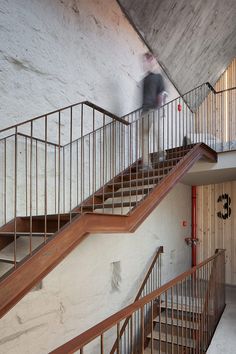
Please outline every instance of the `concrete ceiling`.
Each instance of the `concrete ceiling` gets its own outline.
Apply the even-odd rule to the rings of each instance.
[[[236,0],[118,0],[118,2],[129,19],[156,56],[159,62],[173,83],[181,94],[185,93],[195,87],[207,81],[214,85],[218,79],[236,55]]]

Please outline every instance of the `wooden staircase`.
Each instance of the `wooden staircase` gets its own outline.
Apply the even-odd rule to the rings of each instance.
[[[26,217],[18,217],[0,228],[0,266],[8,267],[14,262],[17,266],[5,273],[0,280],[0,316],[2,316],[11,308],[34,286],[42,279],[90,233],[111,233],[134,232],[173,187],[193,165],[199,158],[205,158],[213,162],[217,162],[217,153],[202,143],[168,150],[165,162],[158,162],[155,152],[151,155],[153,170],[146,172],[140,170],[140,162],[138,161],[114,178],[68,214]],[[28,238],[28,257],[24,256],[24,249],[21,257],[14,259],[10,252],[14,238],[17,239],[13,247],[18,248],[17,244]],[[45,219],[47,226],[45,230]]]
[[[146,338],[146,347],[144,352],[145,354],[154,353],[174,353],[189,354],[195,352],[198,345],[197,340],[199,336],[201,308],[196,306],[190,306],[182,305],[180,299],[180,303],[166,304],[161,304],[161,316],[158,315],[153,321],[153,331]],[[151,338],[153,345],[151,349]]]

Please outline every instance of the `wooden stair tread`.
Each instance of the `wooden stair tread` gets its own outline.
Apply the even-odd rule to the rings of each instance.
[[[115,188],[114,187],[118,189],[122,188],[139,186],[152,184],[156,184],[164,177],[162,176],[155,176],[157,177],[152,177],[141,179],[139,179],[128,181],[109,183],[107,186],[111,188]]]
[[[180,345],[185,346],[190,348],[194,348],[195,346],[195,341],[192,339],[184,337],[180,337],[179,335],[179,339],[177,336],[166,333],[161,332],[153,330],[153,339],[156,340],[160,340],[163,342],[172,343],[176,345]],[[146,337],[150,339],[151,337],[151,333]]]
[[[178,304],[178,305],[175,303],[167,302],[167,304],[163,304],[161,305],[162,309],[169,309],[178,310],[180,312],[185,311],[183,312],[196,313],[201,313],[201,307],[191,306],[183,304]]]
[[[172,167],[173,166],[163,166],[165,167],[155,168],[149,171],[144,171],[140,170],[132,172],[127,172],[121,175],[120,177],[121,181],[123,177],[124,178],[127,180],[127,178],[135,179],[140,178],[152,176],[154,176],[158,175],[159,172],[168,171],[170,171]]]
[[[161,351],[158,350],[158,351],[155,349],[154,348],[152,353],[151,348],[148,347],[144,349],[144,354],[156,354],[154,353],[163,354],[167,354],[165,352]]]
[[[157,167],[154,168],[160,168],[167,167],[175,165],[180,161],[181,157],[182,156],[170,157],[167,156],[165,160],[161,161],[155,161],[155,156],[152,157],[154,158],[151,158],[152,163]]]
[[[166,318],[165,314],[162,314],[161,317],[161,322],[162,324],[166,324],[176,326],[178,326],[191,329],[198,329],[198,327],[199,327],[197,322],[192,321],[184,319],[172,318],[168,316]],[[159,323],[159,316],[158,316],[152,320],[156,323]]]
[[[6,273],[13,268],[13,264],[10,262],[1,262],[0,260],[1,265],[0,263],[0,277],[1,277]]]
[[[151,180],[159,178],[159,179],[164,177],[167,175],[165,174],[152,174],[151,170],[147,175],[147,173],[142,175],[140,175],[140,177],[129,180],[126,180],[122,181],[122,180],[114,182],[114,183],[112,182],[107,185],[111,185],[110,184],[112,185],[121,184],[124,182],[136,181],[143,180],[148,180],[152,179]],[[136,175],[135,173],[134,175]]]
[[[78,212],[74,211],[71,212],[71,213],[61,214],[52,214],[46,215],[46,220],[49,221],[58,221],[58,218],[60,218],[61,221],[65,221],[70,220],[70,214],[71,214],[72,217],[74,217],[78,215]],[[44,221],[45,219],[45,215],[33,215],[32,218],[34,220],[40,220]],[[30,216],[23,216],[20,218],[25,219],[30,219]],[[57,216],[59,215],[59,217]]]
[[[30,242],[28,241],[30,240],[23,237],[19,237],[16,241],[16,247],[17,251],[16,256],[16,262],[19,262],[25,257],[29,254]],[[0,251],[0,261],[13,263],[14,261],[14,242],[12,242]],[[36,237],[32,238],[32,250],[36,249],[36,248],[44,242],[44,239],[41,237]]]
[[[176,147],[167,149],[166,152],[168,154],[170,152],[187,151],[188,152],[196,145],[194,144],[188,144],[190,145]]]
[[[48,233],[40,232],[33,232],[31,233],[27,231],[28,232],[16,232],[16,233],[13,231],[9,231],[3,232],[5,231],[1,232],[0,231],[0,236],[15,236],[13,235],[20,236],[28,236],[32,235],[32,237],[37,237],[42,236],[40,237],[46,236],[50,236],[54,235],[54,233],[50,233],[46,232]]]
[[[110,209],[114,208],[129,207],[134,206],[138,203],[136,201],[132,201],[130,202],[123,202],[104,204],[106,203],[98,204],[93,204],[82,206],[81,207],[81,208],[83,211],[89,209],[104,209],[102,208]]]
[[[94,198],[103,198],[103,197],[107,199],[111,198],[126,197],[138,195],[144,195],[151,191],[153,188],[151,187],[149,188],[143,188],[131,190],[121,191],[110,192],[106,192],[98,194],[95,194]]]

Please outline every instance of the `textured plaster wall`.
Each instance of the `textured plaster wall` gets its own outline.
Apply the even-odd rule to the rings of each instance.
[[[164,254],[162,258],[162,278],[164,282],[190,267],[190,261],[191,249],[184,243],[184,238],[190,235],[190,223],[191,211],[189,207],[191,200],[191,187],[182,184],[178,184],[144,222],[134,234],[123,234],[91,235],[80,244],[67,258],[44,279],[42,289],[28,294],[0,321],[0,353],[16,354],[43,354],[72,338],[126,305],[133,300],[157,247],[164,245]],[[187,220],[187,227],[182,226],[182,220]],[[114,276],[114,266],[117,270]]]
[[[0,93],[1,97],[0,114],[0,128],[19,121],[86,99],[98,104],[119,115],[123,115],[140,106],[140,83],[142,72],[140,56],[147,50],[122,13],[115,0],[108,1],[102,0],[56,0],[52,1],[34,0],[0,0],[0,22],[1,26],[0,37]],[[168,85],[170,96],[176,95],[175,90]]]

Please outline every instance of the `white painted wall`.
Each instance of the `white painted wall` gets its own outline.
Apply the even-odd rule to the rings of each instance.
[[[46,1],[40,0],[0,0],[0,21],[1,25],[0,40],[1,45],[0,52],[0,92],[1,96],[0,115],[0,127],[5,127],[12,123],[23,121],[28,118],[86,99],[98,104],[119,115],[123,115],[140,106],[140,82],[142,75],[141,54],[145,52],[146,48],[124,16],[115,0],[65,0]],[[172,86],[168,83],[168,90],[171,97],[178,95]]]
[[[190,264],[191,249],[184,243],[184,238],[190,235],[190,225],[191,211],[189,207],[191,200],[191,187],[182,184],[178,184],[144,222],[134,234],[123,234],[91,235],[86,239],[57,267],[43,280],[43,289],[27,294],[0,322],[0,352],[10,354],[44,354],[87,329],[101,320],[120,309],[133,300],[157,247],[164,245],[164,254],[162,258],[162,278],[164,282],[189,268]],[[121,277],[119,290],[112,292],[111,281],[111,263],[120,261]],[[187,220],[187,227],[182,226],[182,220]]]

